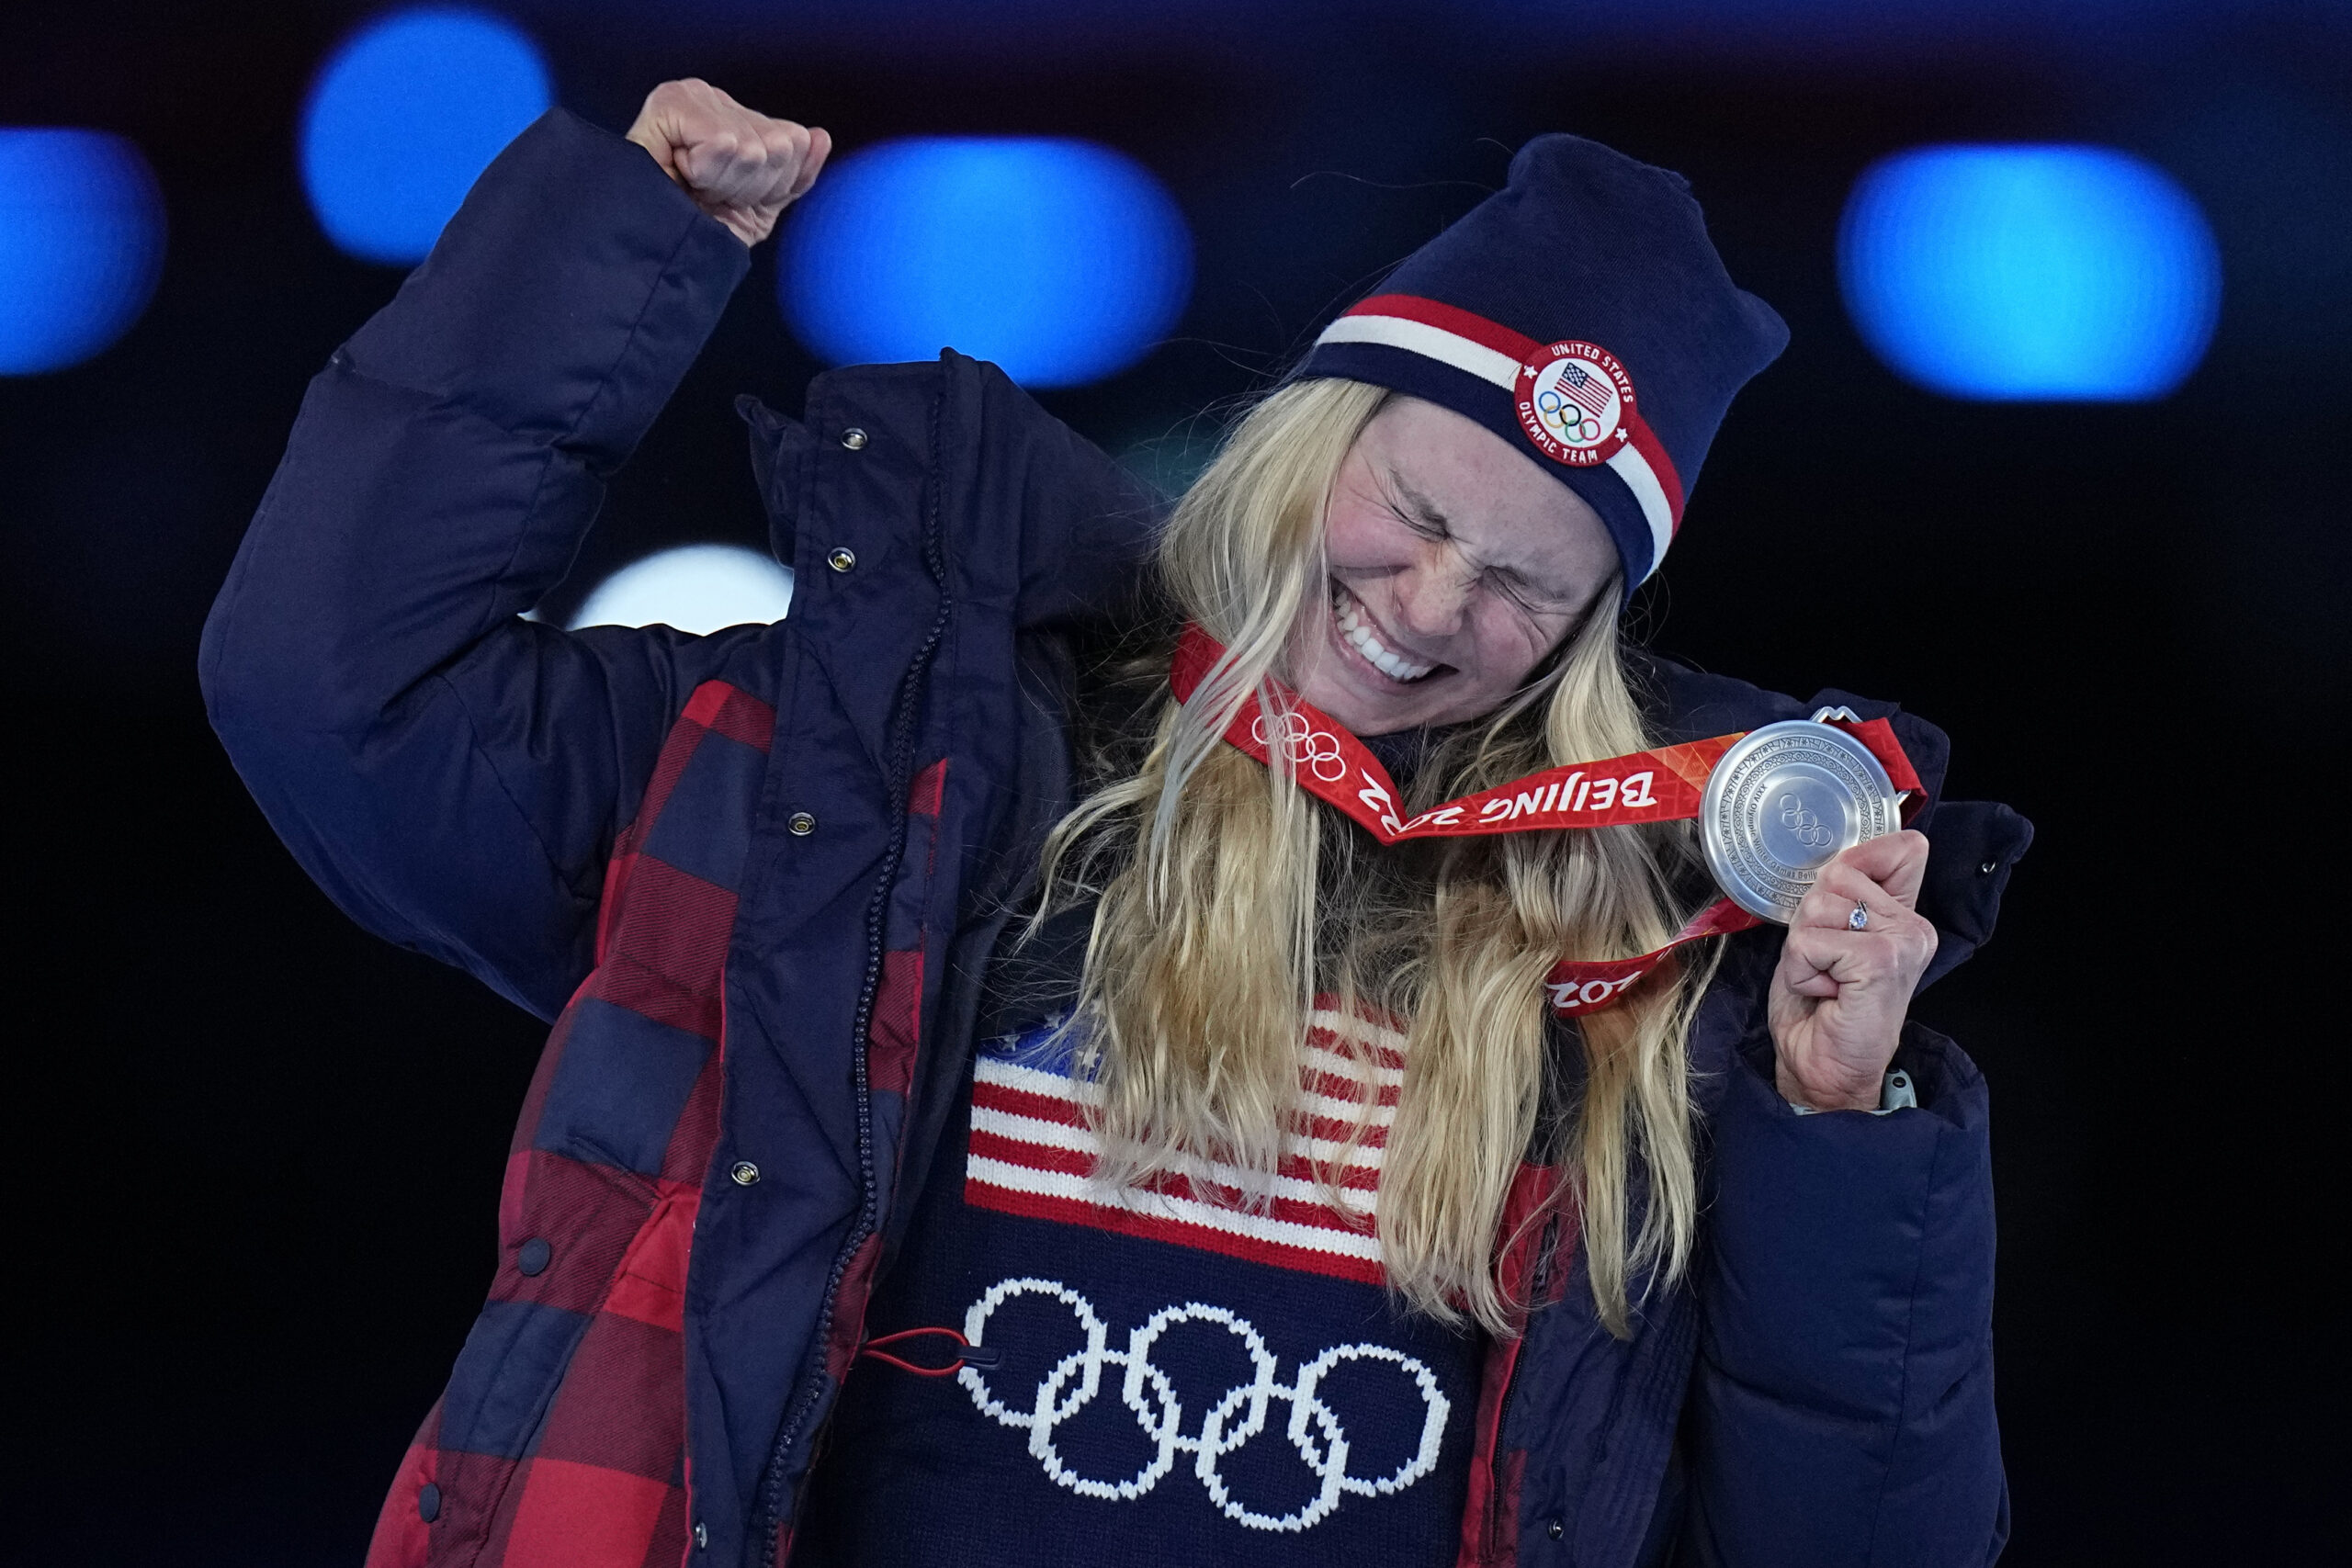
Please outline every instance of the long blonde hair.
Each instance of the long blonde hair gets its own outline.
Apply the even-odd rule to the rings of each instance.
[[[1621,1337],[1644,1283],[1679,1277],[1690,1255],[1697,1211],[1684,1040],[1710,964],[1694,964],[1581,1021],[1582,1073],[1555,1063],[1542,979],[1557,958],[1625,956],[1661,945],[1679,922],[1675,886],[1691,863],[1688,830],[1621,828],[1380,846],[1277,767],[1263,767],[1219,739],[1246,698],[1279,701],[1268,679],[1309,595],[1326,592],[1323,509],[1342,460],[1388,394],[1360,382],[1324,378],[1285,385],[1256,404],[1178,505],[1159,547],[1158,569],[1175,606],[1228,649],[1187,704],[1159,692],[1141,761],[1084,798],[1047,840],[1040,914],[1097,899],[1072,1030],[1093,1086],[1102,1180],[1125,1184],[1218,1160],[1255,1180],[1239,1201],[1262,1201],[1285,1151],[1317,993],[1336,996],[1340,1018],[1388,1017],[1407,1032],[1406,1070],[1380,1177],[1376,1226],[1388,1284],[1417,1310],[1507,1334],[1527,1303],[1506,1300],[1496,1270],[1506,1198],[1530,1149],[1560,1172],[1559,1198],[1576,1203],[1600,1318]],[[1616,756],[1649,743],[1622,655],[1613,581],[1559,652],[1500,710],[1439,742],[1407,786],[1409,810],[1549,766]],[[1342,1049],[1368,1058],[1369,1033],[1343,1036]],[[1333,1162],[1318,1184],[1344,1207]]]

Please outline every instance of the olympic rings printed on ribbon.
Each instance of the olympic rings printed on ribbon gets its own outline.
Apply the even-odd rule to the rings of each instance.
[[[1283,716],[1279,750],[1290,765],[1308,767],[1316,777],[1327,783],[1337,783],[1348,773],[1338,739],[1329,732],[1314,729],[1303,715],[1294,712]],[[1252,735],[1259,744],[1272,751],[1278,748],[1267,716],[1261,713],[1252,720]]]
[[[1391,1495],[1435,1470],[1451,1406],[1429,1367],[1396,1349],[1366,1343],[1333,1347],[1302,1366],[1289,1384],[1277,1381],[1278,1362],[1252,1325],[1228,1309],[1194,1303],[1164,1307],[1129,1334],[1125,1350],[1109,1348],[1107,1328],[1085,1296],[1056,1280],[1006,1279],[990,1287],[968,1311],[963,1330],[969,1344],[982,1346],[989,1316],[1006,1301],[1027,1293],[1051,1297],[1071,1309],[1083,1346],[1062,1358],[1038,1385],[1025,1412],[998,1399],[980,1370],[967,1365],[957,1375],[981,1413],[1010,1427],[1028,1431],[1028,1450],[1055,1483],[1086,1496],[1113,1501],[1137,1501],[1173,1471],[1179,1453],[1194,1455],[1191,1469],[1222,1513],[1248,1528],[1293,1533],[1309,1529],[1334,1512],[1345,1495]],[[1368,1478],[1349,1473],[1350,1441],[1337,1414],[1318,1396],[1323,1379],[1345,1361],[1390,1360],[1414,1380],[1425,1415],[1415,1454],[1389,1474]],[[1219,1324],[1241,1341],[1254,1370],[1250,1382],[1228,1389],[1204,1415],[1196,1436],[1184,1436],[1185,1409],[1167,1374],[1149,1357],[1162,1332],[1186,1321]],[[1097,1397],[1106,1367],[1124,1368],[1117,1391],[1158,1452],[1134,1476],[1110,1482],[1081,1475],[1067,1463],[1055,1443],[1056,1429]],[[1299,1510],[1280,1516],[1258,1513],[1234,1495],[1219,1471],[1219,1461],[1263,1432],[1275,1400],[1291,1406],[1283,1434],[1321,1483],[1317,1495]]]

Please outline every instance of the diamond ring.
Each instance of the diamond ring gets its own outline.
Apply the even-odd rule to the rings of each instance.
[[[1849,918],[1848,925],[1849,930],[1859,931],[1866,929],[1869,922],[1869,913],[1866,904],[1858,901]]]

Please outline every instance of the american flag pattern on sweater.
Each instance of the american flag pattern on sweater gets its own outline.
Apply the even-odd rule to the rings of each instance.
[[[1330,1277],[1376,1284],[1384,1278],[1376,1230],[1379,1175],[1403,1077],[1405,1038],[1394,1029],[1364,1023],[1351,1050],[1334,1032],[1346,1022],[1327,997],[1317,998],[1291,1122],[1291,1142],[1277,1169],[1270,1201],[1241,1202],[1245,1176],[1231,1165],[1209,1161],[1189,1173],[1162,1175],[1142,1190],[1115,1190],[1094,1178],[1101,1145],[1086,1117],[1100,1092],[1073,1071],[1078,1039],[1063,1019],[984,1044],[976,1061],[965,1199],[975,1207],[1094,1227]],[[1347,1207],[1335,1206],[1316,1178],[1320,1168],[1336,1176]],[[1367,1096],[1374,1101],[1362,1137],[1354,1136]]]

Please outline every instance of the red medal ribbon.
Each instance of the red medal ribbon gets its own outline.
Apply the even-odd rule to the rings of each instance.
[[[1269,766],[1278,748],[1297,784],[1351,818],[1385,845],[1414,839],[1625,825],[1689,819],[1697,817],[1707,775],[1741,733],[1670,745],[1603,761],[1545,769],[1508,784],[1442,803],[1408,819],[1401,818],[1401,794],[1377,758],[1350,730],[1270,677],[1283,711],[1268,715],[1254,692],[1245,699],[1225,734],[1227,742]],[[1607,1007],[1690,942],[1753,928],[1762,920],[1725,898],[1703,908],[1667,945],[1623,960],[1561,960],[1544,981],[1555,1012],[1569,1018]],[[1837,723],[1880,760],[1895,789],[1920,800],[1924,790],[1886,719]],[[1170,670],[1171,688],[1179,703],[1187,701],[1226,649],[1195,625],[1185,626]]]

